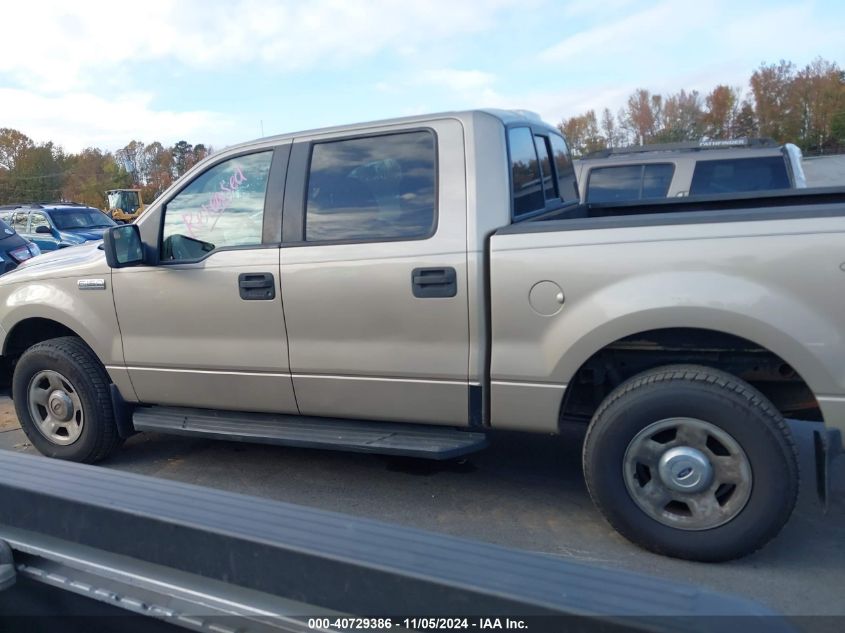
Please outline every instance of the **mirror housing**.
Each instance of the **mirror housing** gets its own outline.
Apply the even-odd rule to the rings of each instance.
[[[125,224],[109,228],[103,235],[103,249],[105,253],[107,265],[111,268],[119,268],[133,266],[144,263],[144,247],[138,227],[134,224]]]
[[[39,225],[35,230],[36,235],[37,234],[51,234],[51,230],[49,226],[43,225]]]

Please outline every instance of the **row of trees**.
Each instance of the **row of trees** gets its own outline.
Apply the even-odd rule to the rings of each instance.
[[[0,204],[26,202],[70,200],[104,209],[106,203],[104,192],[109,189],[134,187],[141,188],[143,199],[148,202],[153,200],[177,178],[210,153],[212,149],[202,144],[192,145],[183,140],[167,148],[157,141],[147,145],[140,141],[133,141],[123,148],[113,153],[94,148],[87,148],[78,153],[67,153],[52,142],[38,144],[19,130],[0,128]]]
[[[170,147],[165,147],[158,141],[145,145],[142,141],[133,141],[115,153],[115,160],[128,174],[131,181],[142,190],[142,196],[145,201],[151,201],[167,188],[173,181],[211,153],[211,149],[203,144],[192,145],[183,140]]]
[[[819,58],[801,69],[786,61],[759,67],[750,77],[747,89],[720,84],[707,94],[684,90],[668,95],[654,94],[645,89],[637,89],[615,115],[608,107],[598,115],[594,110],[562,121],[559,126],[568,138],[575,154],[580,155],[609,147],[651,143],[763,136],[798,144],[804,151],[821,152],[842,149],[845,145],[845,72],[835,63]],[[177,178],[213,150],[202,144],[192,145],[183,140],[168,148],[158,141],[148,144],[135,140],[113,153],[90,147],[73,155],[51,142],[37,144],[22,132],[9,128],[0,128],[0,203],[60,200],[72,200],[103,208],[105,204],[104,191],[111,188],[141,187],[145,201],[152,201]]]
[[[845,146],[845,72],[835,63],[819,58],[801,69],[787,61],[761,66],[750,76],[749,90],[745,92],[739,87],[719,85],[704,96],[697,91],[682,90],[668,95],[654,94],[645,89],[639,89],[629,96],[626,105],[615,114],[607,107],[598,116],[594,110],[562,121],[559,126],[569,140],[575,154],[580,155],[607,148],[655,143],[688,141],[703,139],[729,139],[759,136],[770,137],[781,143],[790,142],[797,144],[805,151],[820,152],[835,150]]]

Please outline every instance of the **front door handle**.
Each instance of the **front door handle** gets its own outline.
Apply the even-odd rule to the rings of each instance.
[[[445,267],[443,268],[415,268],[412,272],[412,291],[414,296],[420,298],[445,298],[457,296],[457,277],[456,270],[451,267]]]
[[[271,300],[275,298],[275,283],[273,273],[243,273],[238,276],[240,298],[244,300]]]

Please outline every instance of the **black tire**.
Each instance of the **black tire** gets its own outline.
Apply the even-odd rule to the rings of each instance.
[[[756,551],[777,535],[792,513],[798,495],[799,475],[795,445],[783,417],[761,393],[742,380],[725,372],[701,366],[673,365],[649,370],[626,381],[609,394],[594,415],[585,438],[583,457],[585,481],[594,503],[612,526],[630,541],[653,552],[678,558],[712,562],[730,560]],[[658,420],[689,419],[703,420],[728,434],[742,448],[752,475],[746,503],[725,523],[705,529],[681,529],[658,520],[648,513],[629,490],[624,466],[627,449],[641,432]],[[650,479],[650,471],[643,479]],[[663,485],[659,478],[655,485]]]
[[[15,408],[22,427],[29,440],[39,452],[49,457],[78,462],[93,463],[103,460],[121,444],[114,417],[107,374],[96,356],[82,340],[76,337],[61,337],[39,343],[29,348],[20,358],[15,368],[12,385]],[[30,412],[29,397],[31,381],[42,371],[55,371],[67,378],[80,402],[83,421],[78,439],[67,445],[59,445],[50,440],[38,427]]]

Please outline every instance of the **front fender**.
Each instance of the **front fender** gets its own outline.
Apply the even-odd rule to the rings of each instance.
[[[0,348],[5,357],[7,353],[10,339],[14,338],[16,329],[31,319],[45,319],[59,324],[71,330],[90,347],[104,366],[112,382],[126,401],[135,402],[137,398],[125,367],[121,341],[110,285],[110,275],[80,275],[66,278],[46,278],[0,286]],[[78,285],[79,279],[104,279],[106,286],[103,290],[82,290]]]
[[[7,352],[8,341],[17,326],[29,319],[37,318],[52,320],[70,329],[86,342],[104,364],[123,363],[122,349],[110,286],[110,279],[104,279],[107,288],[100,290],[81,290],[78,286],[78,277],[58,279],[41,280],[15,284],[5,288],[0,315],[0,332],[3,355]]]

